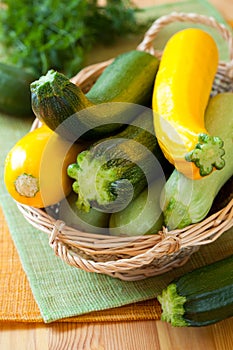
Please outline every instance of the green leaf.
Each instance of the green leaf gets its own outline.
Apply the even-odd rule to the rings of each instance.
[[[137,27],[135,16],[135,9],[130,1],[123,0],[115,1],[107,1],[105,6],[99,6],[95,0],[71,0],[61,2],[57,0],[34,0],[33,2],[26,0],[4,0],[6,8],[0,12],[0,40],[6,54],[6,62],[15,64],[20,67],[30,67],[39,75],[43,75],[50,69],[55,69],[60,71],[69,76],[77,73],[84,65],[86,55],[95,44],[101,40],[102,43],[112,43],[114,38],[125,33],[133,33]]]

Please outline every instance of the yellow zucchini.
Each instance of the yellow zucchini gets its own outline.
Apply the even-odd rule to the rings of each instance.
[[[72,191],[72,182],[68,176],[66,171],[68,164],[75,160],[78,153],[84,149],[84,145],[80,143],[78,144],[72,144],[62,138],[51,130],[45,125],[25,134],[12,148],[7,155],[5,162],[4,175],[4,181],[9,194],[19,203],[32,206],[37,208],[41,208],[56,204],[65,197]]]
[[[188,177],[194,179],[209,175],[213,170],[223,168],[225,164],[223,158],[224,152],[222,140],[217,136],[210,135],[206,129],[205,125],[204,116],[211,92],[212,86],[217,69],[218,63],[218,49],[213,37],[203,30],[196,28],[188,28],[175,33],[168,41],[165,47],[155,81],[153,94],[154,126],[158,142],[166,157],[178,170]]]

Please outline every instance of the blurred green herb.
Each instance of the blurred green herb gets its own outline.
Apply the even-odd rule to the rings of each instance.
[[[4,0],[4,5],[0,10],[0,42],[4,50],[7,63],[12,63],[20,67],[32,69],[38,76],[44,74],[51,68],[64,72],[67,76],[71,76],[83,67],[85,56],[96,43],[100,42],[106,44],[113,43],[116,37],[137,31],[137,26],[135,14],[137,10],[131,2],[127,0],[107,0],[104,6],[99,6],[97,0],[23,0]]]

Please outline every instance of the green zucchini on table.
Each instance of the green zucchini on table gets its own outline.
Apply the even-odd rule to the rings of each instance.
[[[30,72],[26,70],[21,69],[16,66],[6,64],[0,62],[0,111],[9,115],[20,116],[26,117],[32,115],[31,100],[30,87],[30,83],[35,80],[35,76]]]
[[[95,139],[107,136],[111,133],[118,131],[122,124],[129,122],[135,117],[139,109],[132,105],[147,105],[150,103],[155,76],[158,68],[159,62],[156,57],[143,51],[134,50],[122,54],[115,58],[113,62],[107,67],[87,94],[83,93],[79,86],[75,85],[65,76],[58,72],[51,70],[44,76],[31,84],[32,108],[36,116],[49,127],[63,136],[73,141],[78,138]],[[112,111],[108,108],[107,112],[103,109],[94,107],[111,102],[125,102],[124,106],[115,107]]]
[[[233,136],[233,93],[229,92],[219,94],[212,98],[209,103],[206,111],[205,118],[206,127],[209,132],[213,134],[218,134],[222,139],[224,143],[225,155],[225,165],[223,169],[214,172],[202,179],[198,180],[193,180],[186,177],[175,169],[170,176],[162,192],[161,201],[161,205],[164,215],[165,225],[171,230],[185,227],[193,223],[199,222],[205,218],[211,209],[213,202],[219,191],[222,187],[233,174],[232,140]]]
[[[77,162],[68,166],[67,174],[75,180],[73,184],[73,189],[78,195],[77,205],[81,210],[89,211],[92,206],[101,210],[114,211],[123,210],[146,186],[151,181],[157,177],[163,176],[163,172],[166,167],[170,170],[170,165],[163,155],[156,138],[154,134],[153,123],[152,110],[147,108],[145,112],[138,116],[132,124],[127,126],[124,130],[116,135],[102,139],[93,144],[89,149],[80,153],[77,158]]]
[[[162,307],[162,314],[161,319],[172,324],[174,326],[204,326],[216,323],[233,315],[233,255],[232,255],[224,259],[194,270],[182,276],[175,280],[166,287],[158,297],[158,299]]]

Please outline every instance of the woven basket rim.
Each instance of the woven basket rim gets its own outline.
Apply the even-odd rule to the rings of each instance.
[[[233,199],[228,203],[225,207],[209,216],[208,216],[203,220],[180,229],[169,230],[164,226],[157,234],[130,236],[115,236],[85,232],[84,232],[69,226],[63,221],[55,218],[48,214],[42,209],[32,207],[16,202],[18,208],[29,222],[35,227],[44,232],[50,235],[50,241],[51,245],[61,234],[60,239],[65,240],[65,234],[67,233],[74,240],[80,241],[80,244],[85,243],[86,238],[90,245],[94,242],[93,246],[98,249],[98,241],[100,247],[103,249],[111,249],[110,245],[111,243],[116,246],[117,244],[134,243],[138,241],[141,243],[149,240],[156,244],[166,239],[179,240],[179,247],[181,248],[189,246],[208,244],[215,241],[221,234],[233,226]]]
[[[43,210],[17,203],[18,208],[27,221],[32,225],[50,236],[49,243],[56,255],[69,264],[89,272],[103,273],[123,279],[134,280],[143,278],[168,271],[170,269],[184,264],[192,253],[202,245],[211,243],[217,239],[226,231],[233,226],[233,198],[226,207],[206,218],[200,222],[181,229],[170,231],[165,227],[155,235],[151,235],[119,237],[83,232],[68,226],[63,221],[54,219]],[[163,27],[175,21],[189,21],[208,25],[219,31],[228,44],[230,58],[230,62],[219,62],[218,73],[233,85],[233,39],[231,33],[224,25],[217,22],[214,18],[193,13],[180,13],[174,12],[156,19],[145,35],[142,41],[138,46],[137,50],[147,51],[156,56],[161,57],[162,52],[154,51],[153,42],[156,36]],[[84,89],[90,88],[103,71],[113,60],[113,58],[106,61],[88,66],[82,70],[70,80]],[[156,268],[151,268],[151,264],[157,259],[175,255],[175,259]],[[99,257],[103,254],[117,255],[115,259],[105,260],[93,260],[93,254]],[[31,130],[41,126],[37,117],[32,125]],[[187,253],[180,259],[178,253],[183,251]],[[80,253],[81,249],[85,250],[84,258]]]

